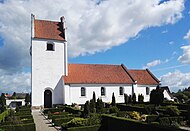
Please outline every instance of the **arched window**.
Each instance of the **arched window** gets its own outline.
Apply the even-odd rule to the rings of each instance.
[[[121,87],[119,89],[119,94],[122,95],[124,94],[124,89],[125,88]]]
[[[48,42],[47,45],[47,50],[50,51],[54,51],[54,43],[52,43]]]
[[[86,96],[86,89],[83,87],[81,87],[81,96]]]
[[[101,96],[105,96],[105,87],[101,87]]]
[[[150,93],[150,88],[148,87],[146,87],[146,95],[149,95]]]

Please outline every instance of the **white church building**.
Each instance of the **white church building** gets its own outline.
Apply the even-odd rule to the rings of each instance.
[[[150,94],[151,90],[156,89],[160,82],[148,69],[142,70],[133,70],[126,68],[124,64],[119,65],[89,64],[68,64],[66,31],[65,20],[62,16],[59,22],[54,21],[40,20],[34,18],[36,17],[32,15],[31,25],[31,46],[32,68],[32,106],[35,107],[43,106],[46,107],[52,107],[53,104],[64,104],[71,105],[72,103],[83,104],[88,100],[92,99],[93,93],[94,91],[97,98],[101,98],[105,102],[111,102],[113,91],[115,96],[117,104],[124,102],[124,94],[132,95],[134,92],[138,97],[138,94],[143,94],[144,98],[144,101],[149,101]]]

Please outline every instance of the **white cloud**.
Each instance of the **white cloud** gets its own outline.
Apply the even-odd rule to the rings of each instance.
[[[163,30],[161,33],[163,34],[168,33],[168,30]]]
[[[160,77],[160,78],[162,85],[166,85],[170,87],[171,90],[176,92],[177,91],[180,89],[186,88],[190,86],[190,72],[188,73],[183,73],[177,70],[178,71],[172,72],[170,72]]]
[[[160,64],[161,64],[161,60],[154,60],[154,61],[147,63],[146,66],[142,67],[144,68],[148,68],[156,66]]]
[[[70,57],[75,57],[80,55],[93,54],[97,52],[105,51],[115,46],[122,45],[120,44],[127,42],[131,38],[138,36],[138,33],[144,29],[151,27],[160,26],[167,24],[172,24],[182,18],[182,12],[184,8],[184,0],[171,0],[160,4],[158,0],[148,0],[144,1],[140,0],[132,1],[134,0],[122,0],[124,1],[113,0],[105,1],[101,0],[97,6],[97,0],[86,0],[82,1],[76,0],[54,0],[56,1],[48,0],[43,1],[41,0],[7,0],[0,4],[0,14],[0,37],[3,38],[4,45],[0,47],[0,69],[9,74],[14,75],[13,73],[20,72],[23,67],[30,67],[30,58],[29,54],[30,40],[30,14],[33,13],[40,19],[58,20],[61,16],[65,16],[67,24],[68,44],[68,52]]]
[[[190,29],[184,37],[184,39],[190,40]]]
[[[31,86],[30,81],[31,83],[30,77],[31,79],[31,74],[29,73],[25,73],[21,72],[23,73],[18,73],[11,75],[6,74],[8,75],[6,75],[0,76],[0,92],[10,92],[8,93],[15,92],[31,92],[31,88],[30,84]]]
[[[181,55],[178,59],[181,63],[186,64],[190,64],[190,45],[186,45],[188,46],[182,46],[181,48],[183,51],[183,55]]]
[[[143,66],[144,70],[146,68],[154,67],[161,64],[167,63],[172,59],[167,59],[163,61],[162,61],[158,59],[159,60],[155,60],[150,62],[145,65],[147,66]]]
[[[174,44],[174,41],[170,41],[169,44],[172,45]]]

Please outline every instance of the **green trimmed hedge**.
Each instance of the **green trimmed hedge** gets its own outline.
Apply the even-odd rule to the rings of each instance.
[[[30,115],[19,115],[18,117],[21,119],[33,119],[33,117],[30,113]]]
[[[29,124],[25,124],[11,125],[6,125],[0,126],[0,128],[6,131],[36,131],[35,126],[35,124],[33,123],[27,123]]]
[[[46,109],[42,112],[45,114],[59,112],[64,112],[62,111],[66,108],[49,108],[51,109]]]
[[[82,112],[82,110],[76,109],[72,107],[67,107],[69,106],[65,107],[65,111],[73,114],[81,114]]]
[[[77,127],[73,127],[66,129],[69,131],[99,131],[100,125],[92,125],[94,126],[89,126]]]
[[[151,123],[157,121],[157,120],[159,116],[157,115],[148,115],[146,119],[147,123]]]
[[[118,107],[120,111],[135,111],[143,113],[143,114],[147,113],[146,109],[143,107],[136,106],[128,105],[121,104],[117,104],[117,108]]]
[[[57,118],[52,120],[52,124],[53,122],[55,126],[61,126],[62,123],[66,123],[73,119],[75,117],[68,117],[66,118]]]
[[[173,122],[180,124],[183,120],[183,117],[179,116],[175,117],[163,117],[159,118],[159,121],[160,125],[167,126],[171,126]]]
[[[58,116],[63,115],[61,116],[66,117],[70,115],[72,115],[67,112],[61,112],[58,114],[54,114],[52,113],[48,114],[48,119],[52,119],[53,116]]]
[[[34,119],[24,119],[20,121],[22,124],[33,123],[34,123]],[[10,125],[14,124],[14,123],[10,121],[6,121],[0,124],[3,125]]]
[[[117,117],[108,115],[102,115],[102,130],[108,130],[106,131],[113,130],[120,130],[122,131],[127,130],[131,131],[142,130],[146,130],[163,131],[178,131],[182,130],[182,129],[171,127],[166,127],[156,124],[149,124],[134,120],[130,119]]]
[[[9,115],[9,111],[7,110],[5,111],[4,112],[0,114],[0,123],[3,122],[4,122],[5,117]]]
[[[24,115],[31,115],[31,111],[26,111],[20,112],[20,111],[14,114],[15,116]]]

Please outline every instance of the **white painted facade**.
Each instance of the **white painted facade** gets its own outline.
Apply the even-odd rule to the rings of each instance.
[[[124,95],[120,95],[119,89],[121,88],[119,87],[123,87],[125,93],[129,95],[133,94],[132,93],[132,86],[131,84],[127,85],[119,84],[118,85],[112,84],[108,85],[102,84],[103,85],[97,84],[80,84],[82,85],[76,84],[72,84],[69,86],[70,85],[65,85],[64,88],[64,104],[66,104],[71,105],[72,103],[83,104],[88,100],[92,99],[93,93],[94,91],[96,95],[96,99],[99,98],[104,102],[110,103],[112,100],[112,94],[114,91],[114,95],[117,103],[123,103],[124,101]],[[81,87],[84,87],[85,89],[85,96],[81,96]],[[101,96],[101,87],[104,87],[105,89],[105,95],[103,96]]]
[[[168,99],[166,100],[174,101],[174,100],[170,95],[167,90],[165,90],[163,91],[164,97],[164,98]]]

